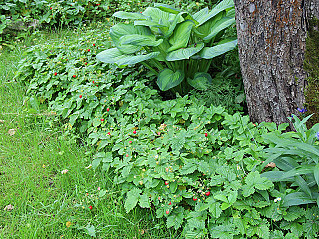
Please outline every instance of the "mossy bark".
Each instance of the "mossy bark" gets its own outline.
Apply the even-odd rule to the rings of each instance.
[[[305,96],[306,102],[305,106],[308,110],[308,114],[313,114],[309,121],[307,126],[310,127],[316,123],[319,123],[319,20],[315,17],[310,18],[312,19],[308,19],[308,31],[306,43],[305,59],[304,64],[304,68],[308,74],[308,79],[307,77],[308,84],[305,91]]]

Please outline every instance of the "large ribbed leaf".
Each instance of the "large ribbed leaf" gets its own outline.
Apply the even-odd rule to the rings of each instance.
[[[224,17],[226,16],[226,14],[225,12],[221,12],[218,14],[213,18],[212,18],[200,26],[194,29],[194,32],[197,37],[202,38],[202,39],[210,34],[213,29],[214,25]]]
[[[103,51],[96,55],[97,59],[103,62],[108,63],[116,63],[116,62],[119,58],[119,57],[123,56],[123,53],[121,52],[116,48],[110,48],[112,49],[108,49],[104,51]]]
[[[196,73],[193,79],[188,78],[187,81],[191,86],[198,90],[207,90],[208,86],[211,84],[212,80],[210,74],[203,72],[199,72],[197,73]]]
[[[161,53],[157,52],[153,52],[145,55],[135,55],[137,56],[131,55],[126,55],[117,61],[116,63],[121,66],[122,65],[133,65],[137,63],[142,62],[156,57]]]
[[[142,47],[128,44],[121,44],[120,39],[122,36],[129,35],[135,35],[133,34],[142,35],[152,35],[152,34],[149,28],[144,26],[134,26],[133,24],[129,24],[119,23],[111,28],[110,31],[110,35],[115,46],[122,52],[126,54],[131,54],[136,52],[140,50]]]
[[[169,29],[165,32],[164,36],[165,38],[169,38],[172,34],[177,24],[183,21],[184,21],[184,17],[183,16],[187,15],[187,13],[183,12],[176,14],[173,21],[172,20],[169,26]]]
[[[169,5],[160,3],[155,3],[155,7],[156,7],[165,12],[176,14],[177,14],[181,11]]]
[[[213,47],[208,47],[202,48],[204,49],[200,52],[199,56],[205,59],[211,59],[215,57],[225,53],[229,51],[234,49],[237,45],[237,40],[236,40],[225,43],[217,45]]]
[[[204,19],[208,16],[209,12],[209,11],[208,7],[207,7],[203,9],[198,12],[196,12],[193,16],[194,19],[198,22],[202,19]]]
[[[123,44],[127,44],[139,46],[156,46],[160,45],[163,41],[162,39],[158,40],[155,39],[157,38],[153,35],[144,35],[132,34],[134,35],[129,35],[123,36],[120,38],[120,42],[123,46]]]
[[[182,82],[184,78],[184,74],[183,72],[179,70],[175,72],[167,68],[166,68],[159,73],[157,80],[157,84],[162,91],[166,91],[178,85]]]
[[[156,27],[160,28],[162,27],[166,27],[165,25],[161,24],[158,23],[151,20],[140,20],[138,21],[134,21],[134,25],[145,26],[152,27]]]
[[[112,48],[101,52],[96,56],[98,60],[99,60],[106,63],[115,63],[119,65],[132,65],[149,59],[157,57],[159,54],[159,52],[154,52],[149,54],[143,55],[128,55],[124,54],[121,52],[116,48]]]
[[[192,56],[196,54],[198,52],[204,47],[204,43],[199,43],[195,46],[176,50],[169,53],[166,58],[167,61],[174,61],[179,60],[188,59]]]
[[[178,24],[174,31],[172,36],[170,37],[169,42],[172,46],[167,50],[168,52],[176,50],[180,48],[185,48],[187,47],[191,32],[194,22],[190,20],[187,20],[183,22],[179,24]]]
[[[232,0],[224,0],[221,2],[215,7],[207,15],[203,14],[199,15],[197,19],[195,20],[197,20],[199,24],[197,25],[201,25],[215,16],[219,13],[229,8],[234,7],[234,1]]]
[[[207,42],[211,40],[214,37],[221,31],[232,25],[236,22],[234,17],[224,17],[218,21],[213,25],[212,30],[209,35],[203,38],[204,41]]]
[[[149,19],[149,17],[142,15],[144,14],[138,13],[133,13],[121,11],[119,11],[115,13],[114,12],[113,16],[121,19],[125,19],[140,20],[144,20]]]

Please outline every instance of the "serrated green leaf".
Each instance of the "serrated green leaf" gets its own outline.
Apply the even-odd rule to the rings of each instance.
[[[289,207],[286,212],[288,213],[284,215],[283,214],[283,218],[288,221],[290,222],[295,220],[305,215],[305,210],[303,208],[295,206],[291,206],[293,207]]]
[[[209,207],[209,211],[212,215],[215,218],[219,218],[222,212],[221,205],[219,202],[214,202],[210,204]]]
[[[142,193],[142,191],[140,189],[136,188],[134,188],[127,193],[127,197],[125,201],[124,207],[125,207],[127,213],[133,209],[137,204],[140,197],[140,193]]]
[[[182,225],[184,217],[183,212],[183,211],[176,213],[172,213],[167,219],[167,226],[168,228],[173,227],[174,227],[176,231],[181,225]]]
[[[139,203],[140,207],[145,208],[150,208],[150,200],[147,194],[145,193],[141,195],[139,201]]]

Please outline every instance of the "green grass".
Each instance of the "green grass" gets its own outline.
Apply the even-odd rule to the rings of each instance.
[[[23,44],[30,45],[32,40],[16,46],[12,52],[4,51],[0,56],[0,216],[0,238],[92,238],[89,234],[94,232],[98,238],[178,238],[179,234],[175,231],[166,229],[165,222],[155,218],[155,213],[150,210],[137,209],[126,215],[123,205],[123,201],[116,187],[112,185],[112,177],[101,171],[95,171],[91,168],[87,168],[92,160],[92,150],[88,147],[77,144],[73,137],[63,135],[62,129],[52,116],[46,112],[39,114],[31,114],[23,103],[25,96],[25,89],[14,76],[19,60],[23,58],[22,53],[24,49]],[[36,37],[44,38],[43,42],[53,39],[58,40],[72,35],[72,31],[63,31],[58,34],[42,33]],[[13,210],[3,210],[9,205],[13,206]],[[104,190],[108,190],[104,196],[99,193]],[[9,130],[14,131],[14,135],[9,135]],[[65,174],[60,173],[65,169],[69,171]],[[89,206],[94,207],[90,211]]]

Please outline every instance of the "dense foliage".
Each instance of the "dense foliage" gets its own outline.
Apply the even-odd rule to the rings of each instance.
[[[171,6],[164,4],[155,4],[155,7],[148,7],[145,11],[138,13],[133,13],[121,11],[114,14],[115,17],[131,21],[129,24],[119,23],[111,28],[110,33],[113,42],[116,47],[104,51],[97,55],[98,60],[108,63],[115,63],[120,66],[133,65],[137,63],[141,63],[157,76],[157,84],[161,91],[173,90],[184,96],[193,87],[199,90],[208,90],[208,85],[212,83],[212,77],[207,73],[210,67],[211,59],[235,48],[237,44],[237,39],[233,37],[229,38],[224,38],[224,31],[235,23],[235,15],[234,4],[232,0],[223,0],[209,12],[207,7],[193,14],[179,10]]]
[[[116,11],[131,11],[138,12],[153,4],[153,1],[127,0],[116,1],[110,0],[82,0],[78,1],[68,0],[8,0],[0,2],[0,41],[11,33],[11,34],[15,34],[18,29],[28,29],[28,27],[37,26],[38,24],[54,26],[60,26],[69,24],[80,25],[85,21],[99,20],[104,22],[107,19]],[[197,10],[206,4],[204,0],[197,1],[199,2],[175,1],[164,1],[169,4],[175,4],[183,9],[190,11]],[[210,4],[214,4],[217,1],[209,1]],[[15,31],[11,31],[7,28],[13,28]]]
[[[154,210],[157,218],[165,218],[167,227],[182,231],[183,236],[187,238],[202,238],[206,236],[213,238],[315,238],[319,227],[319,210],[313,199],[304,206],[288,203],[292,195],[300,194],[300,186],[291,182],[278,182],[267,175],[274,170],[282,169],[278,162],[278,167],[268,163],[270,153],[282,150],[282,146],[273,143],[274,135],[283,139],[294,137],[294,146],[304,138],[284,133],[287,125],[277,126],[273,123],[264,123],[257,125],[250,123],[248,116],[244,116],[239,112],[231,114],[223,107],[211,105],[194,95],[188,95],[170,100],[162,100],[158,91],[153,88],[143,68],[117,68],[97,61],[95,56],[106,46],[110,45],[108,31],[87,31],[85,35],[79,37],[77,41],[58,42],[35,46],[26,51],[25,59],[21,62],[15,78],[27,83],[29,96],[27,103],[30,112],[36,112],[40,110],[42,103],[46,103],[54,113],[64,121],[66,133],[81,133],[87,136],[87,143],[91,144],[96,150],[92,165],[95,170],[102,170],[111,175],[121,192],[119,197],[124,199],[124,205],[128,213],[137,206]],[[306,142],[314,150],[318,150],[318,143],[315,139],[315,128],[309,131],[304,128],[305,119],[302,123],[294,116],[301,135],[305,134],[310,139]],[[101,196],[107,192],[102,189]]]

